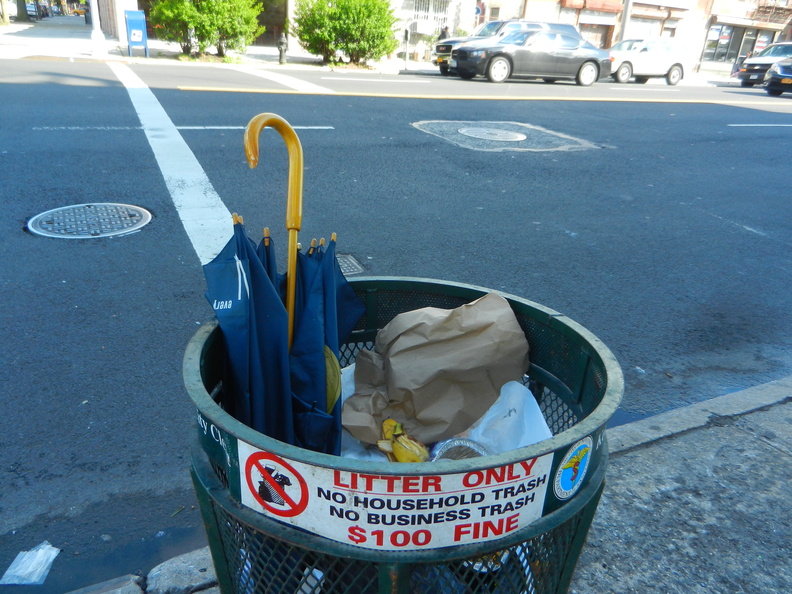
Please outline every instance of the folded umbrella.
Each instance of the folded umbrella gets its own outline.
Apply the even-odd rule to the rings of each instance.
[[[204,267],[207,278],[207,297],[213,305],[226,342],[230,369],[229,389],[233,391],[233,413],[238,419],[268,436],[315,451],[338,454],[340,447],[341,422],[338,401],[340,390],[339,347],[348,337],[365,309],[342,274],[335,255],[335,234],[326,250],[322,244],[302,253],[297,242],[302,216],[302,146],[292,127],[277,115],[264,113],[254,117],[247,126],[244,139],[245,152],[252,169],[258,162],[260,132],[266,127],[272,127],[283,136],[289,155],[289,171],[286,225],[288,232],[286,277],[278,274],[272,240],[267,229],[258,248],[248,238],[241,220],[235,216],[234,235],[215,260]]]

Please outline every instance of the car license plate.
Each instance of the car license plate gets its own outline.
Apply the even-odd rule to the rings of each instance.
[[[780,80],[781,84],[792,84],[792,78],[784,78]]]
[[[439,57],[437,59],[437,63],[440,64],[444,63],[446,61],[443,58]]]
[[[449,66],[452,67],[456,67],[457,65],[457,64],[456,60],[451,59],[450,61],[449,59]]]
[[[759,78],[759,75],[758,74],[754,74],[750,76],[750,79],[755,79]]]

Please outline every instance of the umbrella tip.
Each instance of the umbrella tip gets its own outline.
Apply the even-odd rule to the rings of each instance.
[[[243,224],[243,218],[239,215],[236,213],[232,213],[232,220],[234,225],[239,224]]]
[[[334,243],[337,239],[337,235],[334,231],[331,235],[331,241],[334,241]]]

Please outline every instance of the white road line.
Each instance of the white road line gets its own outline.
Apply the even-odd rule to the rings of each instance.
[[[661,88],[641,87],[629,87],[612,85],[608,89],[614,90],[633,91],[637,92],[646,91],[647,88],[653,92],[666,92],[677,93],[681,91],[678,89],[665,89]]]
[[[328,94],[335,94],[335,91],[294,77],[279,73],[237,66],[234,69],[244,73],[262,78],[276,83],[297,91],[309,93]]]
[[[792,124],[728,124],[727,127],[792,127]]]
[[[165,111],[145,83],[127,66],[121,63],[107,62],[109,66],[121,83],[126,87],[133,105],[137,113],[185,230],[202,264],[210,262],[224,246],[233,234],[231,214],[214,189],[201,166]]]

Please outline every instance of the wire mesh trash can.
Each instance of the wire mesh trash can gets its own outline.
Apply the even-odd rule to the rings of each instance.
[[[519,297],[503,294],[513,309],[530,345],[530,366],[524,381],[537,401],[554,437],[524,448],[490,456],[415,464],[384,464],[320,454],[273,440],[243,425],[223,410],[225,363],[224,340],[215,322],[202,326],[188,345],[184,359],[184,383],[197,408],[197,429],[192,450],[192,474],[221,590],[224,594],[294,593],[531,594],[566,592],[602,492],[608,455],[604,427],[619,405],[623,391],[623,375],[612,353],[589,331],[559,313]],[[372,348],[376,333],[397,314],[425,307],[455,308],[492,292],[482,287],[425,279],[380,277],[349,279],[367,311],[342,352],[341,366],[352,364],[361,348]]]

